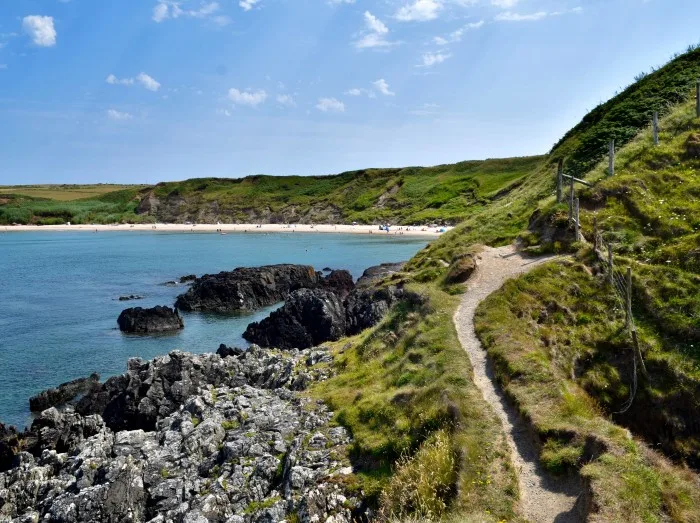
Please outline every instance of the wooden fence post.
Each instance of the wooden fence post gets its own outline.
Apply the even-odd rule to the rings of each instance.
[[[658,112],[655,111],[653,115],[653,141],[655,146],[659,146],[659,133],[658,116]]]
[[[612,286],[614,285],[613,260],[613,253],[612,246],[609,242],[607,245],[608,257],[608,265],[609,273],[608,277],[610,285]]]
[[[632,308],[631,304],[632,300],[632,268],[628,266],[626,274],[626,319],[626,328],[629,329],[631,328],[632,320]]]
[[[615,141],[613,138],[611,141],[610,139],[609,150],[609,170],[608,175],[610,176],[614,176],[615,166]]]
[[[563,159],[560,159],[558,163],[557,174],[557,203],[561,203],[562,199],[563,183]]]
[[[577,242],[581,240],[580,231],[580,206],[579,199],[580,198],[576,197],[575,202],[575,241]]]
[[[570,224],[573,218],[574,192],[574,182],[573,175],[570,179],[570,184],[569,205],[569,222]]]
[[[696,85],[696,115],[699,119],[700,117],[700,79],[698,79]]]

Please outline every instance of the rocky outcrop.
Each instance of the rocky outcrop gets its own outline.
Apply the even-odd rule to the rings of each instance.
[[[143,299],[143,296],[137,295],[127,295],[123,296],[119,296],[118,301],[130,301],[139,300]]]
[[[303,289],[290,294],[283,307],[273,312],[264,320],[249,324],[243,336],[247,340],[268,347],[287,349],[295,347],[300,348],[307,348],[329,341],[335,341],[344,336],[356,334],[379,323],[392,306],[400,300],[421,301],[420,296],[396,286],[389,286],[380,288],[357,288],[351,292],[342,301],[338,294],[322,289]]]
[[[402,271],[406,263],[407,262],[399,262],[395,263],[384,263],[377,266],[373,266],[366,269],[358,280],[356,284],[359,287],[367,287],[386,277],[398,272]]]
[[[269,317],[259,322],[249,324],[243,336],[246,340],[268,347],[275,347],[284,349],[299,348],[308,348],[329,341],[338,340],[346,333],[346,320],[343,302],[339,294],[323,289],[300,289],[290,294],[281,308],[271,313]]]
[[[314,288],[319,286],[322,277],[310,266],[285,264],[248,268],[238,268],[229,272],[224,272],[214,275],[205,275],[195,280],[189,290],[177,298],[176,307],[186,311],[205,311],[223,313],[253,310],[282,301],[290,292],[302,288]]]
[[[179,281],[181,283],[189,283],[195,281],[197,278],[197,276],[193,274],[191,275],[180,276]]]
[[[315,370],[315,363],[332,359],[326,350],[294,351],[282,354],[254,347],[247,351],[233,351],[224,358],[213,354],[195,355],[176,352],[149,362],[130,360],[127,373],[104,384],[104,392],[114,394],[130,423],[121,429],[97,414],[85,416],[69,408],[62,413],[53,408],[43,412],[29,431],[18,438],[0,425],[0,442],[15,437],[10,469],[0,473],[0,520],[13,522],[44,521],[78,522],[99,521],[199,522],[212,521],[241,523],[292,520],[303,522],[348,522],[358,515],[359,500],[344,490],[344,476],[353,472],[346,458],[350,437],[342,427],[329,427],[330,413],[326,407],[291,390],[325,376],[327,365]],[[142,413],[149,418],[149,428],[135,428],[139,423],[129,414]]]
[[[465,283],[473,274],[477,267],[476,259],[473,255],[467,254],[468,255],[461,256],[454,260],[450,266],[445,277],[445,282],[449,284]]]
[[[326,289],[334,293],[342,299],[344,299],[355,287],[354,281],[350,273],[346,270],[332,270],[329,274],[321,279],[320,283],[322,288]]]
[[[64,405],[74,400],[77,396],[88,393],[100,386],[99,385],[100,376],[95,373],[86,378],[80,378],[60,385],[56,388],[48,389],[29,399],[30,410],[33,412],[40,412],[52,407]]]
[[[119,327],[122,332],[138,334],[147,334],[160,333],[178,330],[184,328],[184,322],[177,312],[171,308],[163,306],[157,306],[150,309],[144,309],[140,307],[126,309],[120,315],[117,321]]]

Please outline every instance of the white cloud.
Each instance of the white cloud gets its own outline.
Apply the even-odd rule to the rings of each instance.
[[[520,14],[509,11],[497,14],[495,18],[498,21],[510,21],[514,22],[529,21],[535,21],[540,20],[548,16],[550,14],[544,11],[540,11],[535,13],[527,14]]]
[[[381,34],[385,34],[389,32],[387,26],[380,20],[376,16],[372,15],[369,11],[365,11],[364,15],[365,23],[368,29],[375,33]]]
[[[247,105],[252,107],[256,107],[260,104],[264,103],[267,98],[267,94],[264,90],[250,91],[252,90],[241,91],[235,88],[231,88],[228,92],[228,97],[231,102],[238,105]]]
[[[434,65],[439,64],[445,61],[452,56],[448,53],[438,52],[430,52],[422,54],[422,63],[419,67],[431,67]]]
[[[345,92],[346,95],[353,96],[360,96],[366,92],[366,90],[364,89],[356,88],[352,88]]]
[[[289,107],[293,107],[297,105],[294,99],[291,95],[287,94],[280,94],[276,96],[276,101],[281,105]]]
[[[330,0],[327,2],[331,5],[351,4],[355,4],[355,0]]]
[[[355,41],[354,44],[357,49],[378,48],[386,48],[397,44],[387,40],[386,37],[389,31],[388,27],[380,20],[368,11],[364,12],[365,31],[361,34],[360,38]]]
[[[374,88],[383,95],[388,96],[394,96],[395,94],[394,92],[390,91],[388,83],[384,79],[380,79],[372,83]]]
[[[461,28],[454,31],[445,37],[437,36],[433,38],[433,42],[438,45],[444,46],[450,43],[460,42],[465,32],[469,30],[475,30],[480,28],[486,23],[482,20],[478,21],[467,24]]]
[[[159,0],[152,10],[152,19],[158,23],[170,18],[175,19],[182,17],[187,17],[210,20],[219,25],[225,25],[231,21],[227,16],[215,15],[220,9],[220,4],[216,2],[203,3],[198,9],[183,9],[180,2],[169,0]],[[254,3],[259,0],[252,0]]]
[[[245,11],[249,11],[261,0],[243,0],[239,1],[239,6]]]
[[[150,91],[157,92],[162,85],[152,77],[142,71],[139,75],[134,78],[119,78],[112,74],[111,74],[105,79],[106,83],[113,85],[118,85],[131,86],[138,83]]]
[[[504,9],[509,9],[514,7],[518,4],[519,0],[491,0],[491,4],[496,7],[498,7]]]
[[[227,109],[217,109],[216,113],[223,116],[229,117],[231,116],[231,112]]]
[[[345,112],[345,107],[344,103],[340,101],[335,98],[320,98],[316,106],[317,109],[323,112],[336,112],[340,113]]]
[[[113,109],[108,109],[107,114],[108,118],[115,121],[126,121],[134,119],[133,115],[127,112],[123,112]]]
[[[162,85],[149,75],[145,73],[141,72],[136,78],[136,79],[142,86],[151,91],[155,92],[159,90]]]
[[[32,15],[24,17],[22,25],[25,32],[28,36],[30,36],[34,44],[41,47],[53,47],[56,43],[57,32],[55,30],[53,17],[45,16]]]
[[[169,6],[164,3],[158,3],[153,9],[153,13],[152,18],[155,22],[159,23],[168,18],[169,14]]]
[[[400,8],[395,15],[396,19],[406,22],[411,21],[427,21],[432,20],[438,17],[438,13],[442,7],[441,1],[435,0],[414,0],[413,2]]]

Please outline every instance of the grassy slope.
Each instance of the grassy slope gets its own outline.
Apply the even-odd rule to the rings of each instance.
[[[616,263],[635,265],[635,313],[651,381],[641,381],[633,407],[624,415],[613,415],[629,398],[631,379],[630,341],[623,328],[620,303],[609,292],[596,259],[585,248],[567,261],[552,263],[508,284],[482,304],[477,315],[479,336],[498,365],[498,378],[543,439],[542,460],[553,471],[577,469],[590,485],[592,521],[700,521],[700,483],[697,475],[647,447],[640,437],[631,437],[625,426],[649,440],[654,427],[676,427],[668,435],[658,434],[660,449],[675,458],[691,461],[699,442],[687,433],[698,405],[696,345],[686,338],[697,324],[698,164],[687,156],[686,140],[700,124],[692,115],[690,105],[670,106],[690,94],[691,82],[700,71],[700,51],[691,51],[599,108],[555,147],[551,155],[519,184],[492,204],[471,206],[462,224],[414,256],[402,278],[419,282],[436,312],[423,314],[395,344],[384,341],[386,325],[365,334],[360,342],[344,351],[338,367],[339,375],[320,391],[357,437],[357,456],[382,457],[381,465],[364,473],[381,481],[383,507],[413,509],[420,497],[440,498],[447,484],[471,473],[463,461],[455,463],[453,477],[444,474],[446,460],[435,455],[446,430],[454,448],[479,458],[474,462],[483,470],[495,462],[508,471],[502,445],[494,453],[478,453],[479,445],[501,430],[471,383],[471,373],[450,322],[456,306],[455,289],[443,284],[447,268],[480,242],[496,245],[508,243],[520,236],[525,244],[539,242],[539,231],[524,232],[535,209],[555,228],[565,208],[554,203],[555,165],[559,155],[567,155],[567,169],[597,182],[595,189],[581,192],[583,233],[591,238],[594,212],[607,240],[616,241]],[[512,476],[501,475],[495,483],[501,496],[492,497],[473,480],[462,481],[447,511],[461,521],[509,517],[515,506]],[[470,405],[469,415],[455,428],[437,415],[427,431],[415,431],[421,413],[439,412],[445,398],[432,389],[433,382],[457,405]],[[662,147],[650,147],[647,120],[638,115],[659,99],[669,100],[662,123]],[[618,153],[617,177],[603,180],[605,148],[590,147],[596,136],[602,145],[622,128],[626,131],[615,139],[629,144]],[[436,463],[436,484],[417,481],[428,458]],[[436,366],[425,352],[431,346],[441,347],[437,357],[449,356],[450,366]],[[397,449],[406,449],[409,457],[395,462],[395,475],[386,477],[386,464],[395,459]],[[425,342],[421,332],[441,331],[439,344]],[[553,247],[564,251],[579,248],[569,240]],[[464,442],[456,440],[462,430],[478,435]],[[409,368],[407,385],[398,380]],[[415,394],[400,395],[405,385]],[[634,193],[638,204],[632,205],[629,196]],[[407,488],[397,488],[396,482],[406,482]],[[465,381],[456,389],[448,383]]]
[[[67,203],[49,203],[29,196],[51,196],[50,192],[35,188],[0,192],[0,197],[15,197],[0,206],[0,223],[29,222],[46,223],[46,219],[59,218],[78,223],[89,221],[97,222],[158,220],[176,221],[195,220],[250,221],[252,216],[268,214],[275,221],[286,221],[290,216],[309,217],[318,221],[329,221],[373,223],[386,222],[413,224],[432,222],[451,223],[461,221],[473,208],[487,205],[518,184],[541,163],[542,157],[463,162],[426,168],[412,167],[401,169],[370,169],[320,177],[291,176],[287,177],[255,176],[239,179],[221,179],[207,178],[159,184],[152,188],[153,195],[164,203],[176,202],[175,211],[160,210],[153,216],[135,214],[141,195],[136,189],[126,200],[127,191],[119,191],[121,207],[105,207],[105,200],[109,195]],[[57,192],[53,200],[62,199],[63,192]]]

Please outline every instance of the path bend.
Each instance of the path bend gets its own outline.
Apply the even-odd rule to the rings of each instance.
[[[517,253],[513,246],[498,248],[486,247],[479,255],[477,269],[467,285],[467,289],[453,318],[461,344],[468,354],[472,364],[475,383],[485,399],[491,406],[501,421],[511,453],[511,459],[518,476],[521,510],[523,516],[533,523],[577,523],[583,521],[575,506],[581,489],[579,480],[574,477],[553,477],[540,465],[538,448],[527,422],[522,419],[517,410],[506,398],[496,380],[491,363],[475,332],[474,317],[478,305],[486,298],[501,287],[506,280],[525,273],[542,263],[549,261],[553,257],[526,258]]]

